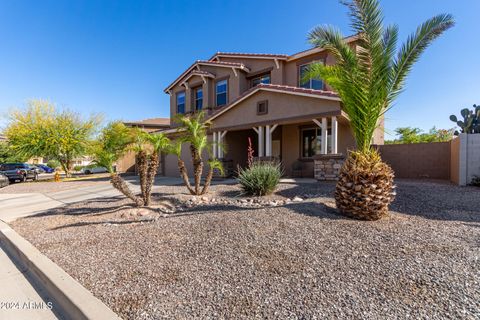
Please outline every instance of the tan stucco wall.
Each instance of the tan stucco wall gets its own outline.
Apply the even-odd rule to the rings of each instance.
[[[260,91],[237,105],[214,120],[212,128],[225,128],[234,127],[245,124],[256,123],[264,121],[286,120],[301,116],[313,115],[325,112],[340,112],[340,105],[338,101],[324,100],[316,98],[271,92]],[[262,115],[257,115],[257,102],[268,99],[268,114]]]

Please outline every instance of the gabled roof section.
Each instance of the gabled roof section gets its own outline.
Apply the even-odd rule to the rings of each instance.
[[[173,82],[163,91],[167,93],[171,88],[177,84],[187,75],[193,70],[197,67],[197,71],[201,71],[198,66],[205,65],[230,68],[237,69],[247,72],[247,74],[251,70],[242,63],[227,62],[209,61],[202,60],[198,60],[194,63],[185,71]]]
[[[242,58],[263,59],[275,59],[286,60],[289,56],[285,54],[277,54],[255,53],[246,53],[224,52],[216,52],[209,60],[209,61],[213,61],[217,60],[218,61],[221,57],[238,58]]]
[[[278,92],[281,93],[295,95],[306,96],[323,99],[335,101],[341,101],[341,100],[336,92],[330,91],[309,89],[283,85],[265,84],[260,84],[246,91],[240,96],[225,107],[221,108],[207,119],[205,120],[209,121],[214,119],[231,109],[238,104],[249,97],[260,91]]]
[[[290,61],[302,58],[316,53],[323,52],[325,49],[321,47],[313,47],[315,48],[308,49],[294,54],[288,57],[287,61]],[[355,41],[359,39],[359,35],[352,35],[354,36],[345,37],[344,40],[348,43],[354,42]]]

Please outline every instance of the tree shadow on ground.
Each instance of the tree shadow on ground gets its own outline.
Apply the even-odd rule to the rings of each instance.
[[[390,211],[401,213],[407,215],[416,216],[428,219],[446,221],[480,222],[480,211],[478,208],[478,199],[480,199],[480,188],[470,187],[459,187],[448,183],[440,182],[405,180],[397,180],[396,198],[390,207]],[[334,202],[335,183],[325,182],[320,182],[317,184],[298,184],[291,188],[279,191],[275,194],[290,197],[297,195],[301,197],[306,194],[312,194],[316,197],[324,197],[329,198]]]

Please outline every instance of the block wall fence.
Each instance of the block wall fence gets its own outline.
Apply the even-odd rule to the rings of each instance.
[[[379,151],[383,160],[389,164],[395,172],[396,178],[424,179],[435,179],[448,180],[458,185],[464,186],[470,183],[474,176],[480,176],[480,134],[461,134],[448,142],[388,145],[377,145],[376,147]]]

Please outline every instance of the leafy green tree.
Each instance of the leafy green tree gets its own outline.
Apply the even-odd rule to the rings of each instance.
[[[50,159],[58,160],[66,175],[70,177],[70,172],[72,168],[72,162],[75,158],[86,154],[100,121],[99,116],[93,116],[87,119],[83,119],[79,114],[68,110],[57,110],[54,105],[46,101],[40,100],[31,100],[25,110],[15,110],[10,113],[10,121],[7,126],[5,133],[10,146],[15,153],[22,157],[30,158],[36,156],[48,157]]]
[[[404,144],[419,143],[440,142],[444,142],[448,141],[452,139],[454,134],[454,129],[437,129],[434,127],[425,134],[420,128],[405,127],[401,127],[394,130],[398,138],[393,140],[386,140],[384,144]]]
[[[356,218],[374,220],[380,218],[388,213],[388,206],[394,198],[393,171],[371,147],[372,138],[381,118],[403,90],[406,78],[415,63],[427,47],[444,32],[455,24],[451,14],[441,14],[429,19],[418,27],[415,33],[408,37],[407,41],[397,50],[398,29],[397,25],[384,26],[383,14],[378,0],[354,0],[342,2],[348,7],[352,28],[357,38],[353,47],[336,27],[329,26],[317,26],[309,34],[308,39],[315,46],[323,48],[335,58],[336,63],[332,65],[314,64],[306,76],[322,79],[336,91],[342,100],[343,108],[350,120],[350,124],[356,141],[357,151],[350,152],[341,171],[335,194],[338,209],[345,214]]]
[[[28,160],[28,158],[20,156],[17,154],[11,149],[6,141],[1,141],[0,144],[0,163],[17,162],[24,162]]]

